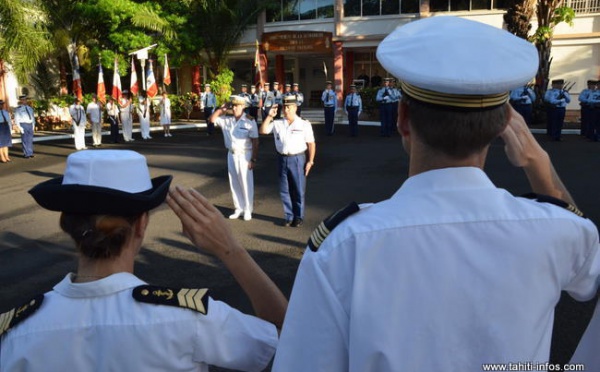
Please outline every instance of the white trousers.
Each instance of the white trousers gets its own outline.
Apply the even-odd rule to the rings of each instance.
[[[80,150],[85,148],[85,126],[86,126],[85,122],[77,126],[75,123],[72,123],[74,135],[74,139],[75,145],[76,150]]]
[[[253,196],[254,192],[253,171],[248,169],[248,165],[250,161],[252,153],[251,150],[241,154],[233,154],[230,150],[228,153],[228,171],[230,187],[234,206],[236,211],[242,211],[251,213],[253,209]]]
[[[149,139],[150,137],[150,121],[149,117],[144,119],[145,118],[140,117],[140,129],[141,135],[143,139]]]
[[[131,116],[127,115],[126,116],[122,115],[121,117],[122,127],[123,137],[125,141],[131,141],[132,139],[133,120],[132,120]]]
[[[93,145],[101,145],[102,141],[102,123],[99,122],[97,123],[92,122],[91,127],[92,129],[92,133]]]

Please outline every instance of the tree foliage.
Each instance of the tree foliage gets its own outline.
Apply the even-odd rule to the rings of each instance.
[[[28,74],[34,70],[39,62],[45,57],[51,48],[49,37],[44,19],[44,14],[36,1],[18,0],[0,0],[0,18],[2,21],[0,24],[0,60],[10,62],[18,78],[26,82]]]

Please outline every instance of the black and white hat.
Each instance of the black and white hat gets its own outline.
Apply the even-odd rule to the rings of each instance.
[[[104,214],[122,216],[134,216],[150,210],[163,203],[167,195],[172,176],[162,176],[151,179],[145,157],[135,151],[127,150],[85,150],[73,153],[68,156],[64,175],[41,183],[32,188],[29,192],[40,206],[46,209],[68,213],[89,215],[94,214]]]

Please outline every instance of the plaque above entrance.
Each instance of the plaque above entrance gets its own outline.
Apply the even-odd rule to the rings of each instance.
[[[301,32],[284,31],[280,32],[264,33],[262,37],[262,45],[265,51],[270,52],[287,52],[328,53],[332,53],[332,33],[328,32],[323,32],[307,31]]]

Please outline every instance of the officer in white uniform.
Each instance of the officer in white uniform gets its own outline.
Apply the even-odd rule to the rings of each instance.
[[[538,56],[534,45],[501,29],[466,19],[448,16],[425,18],[399,27],[379,44],[376,60],[400,81],[403,94],[397,127],[409,157],[409,177],[390,199],[371,205],[351,204],[323,222],[312,235],[295,280],[273,368],[273,372],[318,371],[478,371],[487,363],[548,362],[555,308],[563,289],[577,300],[588,300],[596,295],[600,262],[597,226],[577,214],[571,197],[552,166],[549,156],[533,137],[522,117],[508,104],[509,90],[526,83],[537,72]],[[489,144],[501,135],[509,161],[523,169],[538,200],[516,197],[494,185],[483,170]]]
[[[275,105],[269,114],[261,124],[260,134],[268,134],[272,132],[275,138],[275,145],[278,156],[279,189],[284,211],[284,226],[298,227],[302,226],[305,212],[305,198],[306,178],[313,166],[316,150],[314,135],[310,122],[301,118],[296,115],[296,104],[295,95],[285,97],[283,107],[284,115],[283,119],[274,120],[279,108]]]
[[[84,109],[78,97],[74,97],[74,102],[69,108],[69,112],[71,117],[71,121],[74,134],[74,141],[76,150],[82,150],[87,149],[85,142],[85,128],[87,123],[86,114]]]
[[[235,211],[228,218],[237,220],[243,213],[243,219],[248,222],[252,217],[254,191],[253,170],[257,160],[259,140],[257,124],[255,120],[244,113],[247,102],[244,97],[236,95],[229,97],[234,116],[222,116],[226,110],[228,105],[223,105],[214,112],[210,119],[217,126],[222,129],[225,146],[229,151],[227,159],[229,180]]]
[[[146,96],[140,96],[139,101],[137,106],[137,110],[140,126],[141,138],[145,140],[153,138],[150,135],[150,119],[151,113],[150,106],[150,102]]]
[[[102,142],[102,103],[98,102],[96,94],[92,94],[92,101],[87,105],[86,109],[86,113],[91,124],[93,144],[93,147],[101,146]]]
[[[14,121],[16,125],[21,133],[22,146],[24,158],[29,159],[34,158],[33,145],[33,140],[35,128],[35,124],[36,124],[34,111],[32,107],[28,105],[26,95],[19,96],[19,106],[14,111]]]
[[[281,326],[287,303],[284,296],[236,240],[221,212],[196,191],[176,186],[169,192],[171,176],[162,176],[151,179],[145,158],[136,152],[125,150],[95,150],[72,153],[68,158],[64,176],[43,182],[29,191],[43,208],[61,212],[61,228],[70,235],[76,246],[79,262],[76,272],[69,273],[48,293],[35,297],[16,309],[0,315],[0,370],[8,371],[209,371],[209,365],[235,370],[262,372],[270,362],[277,344],[277,327]],[[168,205],[180,219],[186,235],[198,247],[223,262],[248,296],[257,316],[246,315],[222,302],[212,299],[206,289],[159,287],[150,285],[133,274],[135,258],[142,246],[146,230],[152,226],[149,210],[159,206],[168,194]]]
[[[120,119],[121,121],[123,138],[125,142],[133,142],[134,140],[132,136],[133,126],[133,111],[134,107],[128,91],[123,91],[123,95],[120,100],[119,104],[120,112]]]
[[[159,104],[160,110],[160,123],[163,127],[164,131],[164,137],[172,137],[172,134],[170,133],[171,117],[171,102],[166,92],[163,92],[162,97]]]

